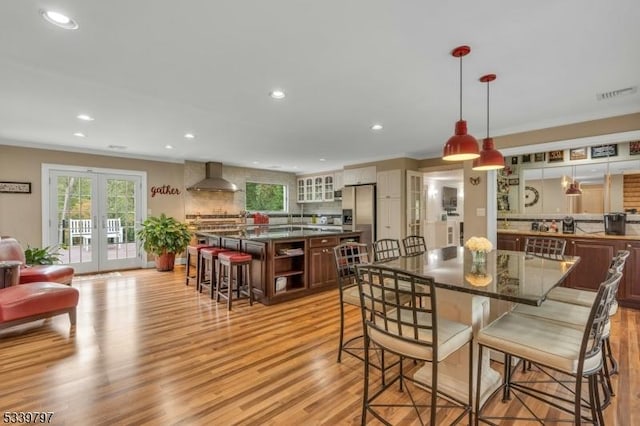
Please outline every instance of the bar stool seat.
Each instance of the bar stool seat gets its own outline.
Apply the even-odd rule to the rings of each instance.
[[[253,305],[253,298],[250,280],[251,280],[251,270],[252,256],[247,253],[235,251],[227,251],[218,254],[218,261],[219,265],[217,286],[216,289],[216,300],[220,302],[220,298],[226,298],[228,311],[232,309],[233,289],[235,282],[236,294],[237,299],[243,296],[249,297],[249,304]],[[235,271],[235,279],[234,276],[234,269]]]
[[[187,286],[193,281],[196,285],[196,289],[200,280],[200,275],[202,272],[200,262],[200,255],[199,257],[200,250],[206,247],[211,247],[207,244],[199,244],[195,245],[189,245],[187,248],[186,271],[186,278],[185,283]],[[195,273],[191,270],[195,266]]]
[[[220,253],[231,251],[230,249],[221,247],[205,247],[200,250],[200,264],[204,271],[199,276],[200,280],[198,283],[198,291],[202,291],[203,288],[208,289],[210,294],[210,298],[213,299],[217,283],[216,275],[217,267],[217,260]]]

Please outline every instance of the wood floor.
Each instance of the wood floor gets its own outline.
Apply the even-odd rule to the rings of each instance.
[[[256,425],[326,425],[359,424],[360,418],[363,369],[361,361],[346,355],[341,363],[336,363],[338,330],[338,296],[335,290],[271,307],[239,301],[232,313],[184,284],[184,268],[177,268],[175,272],[161,273],[151,270],[123,272],[119,275],[73,281],[81,295],[76,329],[69,328],[68,317],[62,316],[2,331],[0,335],[0,406],[3,411],[53,411],[52,425],[166,424],[199,425],[251,424]],[[605,414],[607,425],[640,425],[640,312],[622,308],[613,321],[613,344],[621,365],[621,373],[613,378],[617,395]],[[395,410],[387,413],[394,424],[419,424],[412,413]],[[490,413],[519,412],[519,406],[494,400],[490,406]],[[348,334],[355,335],[361,326],[356,308],[348,311]],[[454,415],[444,410],[439,413],[439,424],[447,424]],[[387,397],[391,400],[406,398],[397,388]],[[380,385],[377,378],[372,387]]]

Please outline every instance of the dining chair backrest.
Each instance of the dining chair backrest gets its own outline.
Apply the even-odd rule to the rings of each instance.
[[[611,305],[614,303],[615,297],[622,275],[623,274],[617,272],[601,284],[595,299],[584,333],[581,348],[579,369],[584,368],[584,360],[592,357],[600,353],[602,349],[602,342],[604,338],[608,334],[607,330]]]
[[[616,273],[623,273],[626,262],[626,260],[630,254],[630,252],[626,250],[620,250],[615,257],[611,260],[610,265],[607,271],[606,279],[608,279]]]
[[[416,235],[412,235],[404,238],[402,241],[405,253],[405,255],[409,256],[414,255],[425,253],[427,250],[426,243],[424,237]]]
[[[401,256],[400,245],[398,239],[381,239],[374,242],[373,248],[375,261],[381,261],[397,259]]]
[[[364,325],[368,335],[374,342],[382,347],[388,347],[388,339],[399,339],[407,343],[429,348],[434,359],[438,360],[437,351],[437,344],[438,340],[437,329],[436,294],[434,279],[416,275],[377,264],[357,265],[357,275]]]
[[[564,255],[566,244],[566,239],[543,237],[527,237],[525,241],[525,246],[524,250],[526,253],[541,257],[559,257]]]
[[[350,242],[346,242],[333,248],[338,281],[341,290],[346,287],[354,286],[356,285],[355,276],[355,265],[362,264],[368,264],[370,261],[367,244],[362,243]]]

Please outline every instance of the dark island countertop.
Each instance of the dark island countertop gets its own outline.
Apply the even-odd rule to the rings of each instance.
[[[214,232],[198,231],[197,235],[206,237],[215,236],[223,236],[227,238],[234,238],[246,240],[261,241],[266,241],[284,239],[331,236],[346,236],[358,234],[360,232],[344,231],[332,226],[324,228],[316,226],[292,225],[273,225],[271,226],[259,226],[247,227],[239,232],[233,234],[221,235]]]

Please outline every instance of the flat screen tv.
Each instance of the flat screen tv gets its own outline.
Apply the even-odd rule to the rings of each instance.
[[[442,187],[442,197],[443,209],[447,211],[451,211],[456,210],[457,206],[457,188],[447,187]]]

